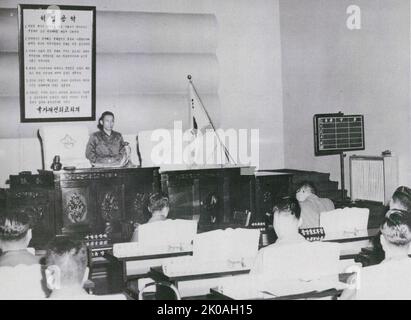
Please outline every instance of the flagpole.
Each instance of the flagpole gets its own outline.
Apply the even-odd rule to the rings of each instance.
[[[213,131],[214,131],[221,146],[223,147],[225,155],[228,161],[230,162],[230,157],[233,164],[237,164],[236,163],[230,154],[228,150],[225,145],[226,144],[223,144],[216,130],[212,120],[207,111],[202,101],[200,96],[197,91],[192,81],[192,76],[188,74],[187,78],[199,100],[203,110],[205,113],[212,127]]]

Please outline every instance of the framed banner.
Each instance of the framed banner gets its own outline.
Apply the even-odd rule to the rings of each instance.
[[[19,5],[19,54],[20,76],[20,104],[21,122],[88,121],[95,120],[96,29],[96,8],[87,6],[63,6],[31,5]]]

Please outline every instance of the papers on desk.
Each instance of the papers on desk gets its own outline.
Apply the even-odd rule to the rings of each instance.
[[[227,228],[229,229],[211,231],[196,235],[193,241],[193,255],[197,260],[206,261],[225,261],[230,260],[237,261],[242,259],[255,258],[258,251],[258,247],[260,235],[260,231],[257,229],[245,229],[241,228],[235,229]]]
[[[212,260],[206,262],[201,260],[199,260],[194,257],[186,257],[178,259],[169,260],[162,265],[162,269],[164,274],[168,276],[176,276],[195,275],[206,274],[219,273],[241,271],[245,271],[250,270],[253,263],[253,259],[229,260],[220,261]]]
[[[185,252],[190,252],[192,249],[192,243],[182,243],[174,244],[172,243],[168,245],[159,245],[155,246],[151,245],[150,246],[144,245],[146,246],[140,244],[136,242],[130,242],[128,243],[117,243],[113,245],[113,255],[118,258],[122,258],[142,256],[172,253]]]
[[[326,235],[333,234],[353,233],[359,230],[367,230],[368,221],[369,217],[369,208],[343,208],[321,213],[320,216],[320,226],[324,228]]]
[[[248,276],[240,278],[227,279],[225,283],[217,288],[217,290],[224,295],[236,300],[259,299],[267,299],[314,292],[320,292],[333,289],[341,290],[347,287],[347,284],[343,283],[338,280],[338,274],[309,281],[305,281],[300,279],[267,279],[262,277]]]

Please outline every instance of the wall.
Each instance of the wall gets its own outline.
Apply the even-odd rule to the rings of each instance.
[[[339,180],[340,173],[338,156],[315,157],[313,143],[313,114],[327,112],[361,113],[365,115],[365,126],[366,150],[356,154],[378,155],[384,150],[389,149],[399,155],[400,183],[411,184],[410,120],[410,2],[405,0],[357,0],[353,1],[339,0],[280,0],[280,13],[283,78],[284,135],[285,167],[331,172],[331,179]],[[353,31],[346,29],[346,8],[353,3],[362,9],[362,29]],[[346,179],[348,183],[348,158],[346,164]]]
[[[180,73],[185,75],[188,71],[198,73],[197,82],[205,96],[211,96],[208,103],[218,124],[224,128],[260,128],[260,168],[284,168],[283,145],[283,128],[280,42],[278,1],[260,0],[256,1],[240,0],[219,1],[215,0],[201,0],[197,1],[183,0],[175,1],[159,0],[125,1],[55,1],[55,4],[97,5],[97,52],[98,56],[97,75],[106,79],[97,80],[97,113],[107,105],[115,105],[118,115],[118,128],[121,132],[122,127],[126,132],[153,129],[159,127],[171,127],[173,119],[186,121],[188,117],[184,93],[185,79]],[[130,12],[139,12],[143,15],[154,13],[202,14],[215,16],[216,22],[215,31],[211,20],[211,27],[201,29],[201,25],[183,23],[181,29],[160,36],[154,41],[150,38],[151,52],[162,53],[163,46],[177,48],[179,55],[189,54],[206,54],[205,59],[211,59],[214,51],[215,60],[204,64],[212,67],[202,69],[200,64],[184,57],[173,65],[178,66],[170,69],[158,68],[158,60],[127,58],[123,61],[126,38],[123,42],[112,36],[130,34],[130,24],[117,23],[130,16]],[[40,146],[34,135],[38,125],[20,124],[17,117],[19,106],[8,88],[7,77],[16,75],[18,71],[16,62],[8,63],[5,59],[3,65],[11,71],[0,74],[3,100],[0,112],[3,120],[2,127],[7,129],[0,131],[0,186],[4,183],[9,174],[14,174],[22,170],[35,170],[41,167]],[[169,99],[173,105],[172,109],[162,98],[160,102],[152,96],[153,92],[144,87],[146,81],[136,81],[142,89],[136,94],[134,87],[131,92],[119,92],[123,83],[129,86],[134,77],[130,71],[125,82],[116,68],[120,65],[129,67],[135,74],[141,71],[144,75],[136,80],[149,79],[155,88],[170,88],[160,79],[182,79],[171,92],[173,99]],[[138,115],[139,121],[120,124],[122,114],[130,114],[130,110]],[[29,3],[33,1],[6,1],[0,2],[0,8],[16,8],[18,3]],[[190,42],[189,52],[179,46]],[[137,45],[133,47],[133,53],[142,48]],[[107,90],[111,90],[109,97],[103,95]],[[200,79],[212,79],[202,84]],[[0,23],[7,17],[0,15]],[[104,60],[109,52],[111,60]],[[86,123],[91,129],[95,123]],[[3,52],[2,56],[8,56],[10,52]],[[111,78],[115,80],[111,88],[110,84]],[[212,44],[204,48],[204,42]],[[50,3],[40,0],[35,3]],[[121,111],[124,106],[127,106],[127,111]],[[176,41],[168,41],[171,36]],[[141,113],[142,109],[151,111]],[[114,27],[117,32],[110,32]],[[118,45],[113,44],[117,39]],[[158,76],[150,77],[153,73]]]

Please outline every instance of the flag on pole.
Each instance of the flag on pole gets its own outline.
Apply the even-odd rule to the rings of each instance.
[[[224,144],[221,140],[212,122],[210,117],[199,96],[191,80],[191,76],[188,76],[189,82],[190,115],[191,127],[191,132],[193,135],[193,158],[198,163],[205,163],[199,158],[203,158],[206,162],[215,162],[215,164],[224,164],[232,160],[228,151]],[[204,142],[205,141],[215,141],[212,147]],[[206,139],[206,136],[213,138],[211,139]]]
[[[206,112],[203,104],[194,87],[190,79],[189,84],[189,90],[190,108],[191,128],[192,132],[196,137],[199,132],[204,135],[207,129],[213,129],[211,122]]]

